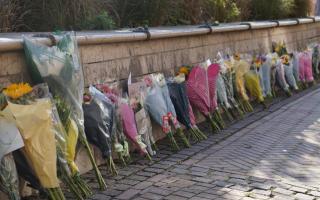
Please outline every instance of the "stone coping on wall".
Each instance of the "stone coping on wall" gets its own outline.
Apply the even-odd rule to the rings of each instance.
[[[278,20],[246,22],[230,23],[224,23],[217,26],[202,25],[186,26],[164,27],[156,27],[145,30],[141,29],[140,30],[134,29],[125,29],[110,31],[86,31],[76,32],[77,38],[79,45],[88,45],[109,43],[113,43],[137,41],[149,40],[165,38],[211,34],[227,32],[248,30],[253,29],[258,29],[288,26],[311,23],[316,23],[320,22],[320,16],[313,16],[315,17],[302,18]],[[37,34],[36,32],[29,32],[25,33],[0,33],[0,51],[11,51],[20,50],[23,48],[22,43],[22,39],[23,35],[30,36]],[[38,37],[33,39],[44,44],[51,45],[51,39]]]

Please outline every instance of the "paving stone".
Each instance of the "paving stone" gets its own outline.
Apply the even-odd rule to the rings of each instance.
[[[306,193],[308,190],[304,188],[298,187],[291,187],[290,190],[295,192],[302,193]]]
[[[273,193],[277,193],[285,195],[289,195],[288,196],[294,193],[290,190],[285,189],[281,188],[277,187],[279,188],[275,188],[273,191]]]
[[[273,105],[268,110],[256,109],[254,113],[247,114],[245,119],[234,123],[229,127],[218,134],[209,136],[208,140],[197,143],[188,149],[184,149],[176,153],[170,152],[167,141],[161,142],[158,146],[160,150],[153,163],[148,163],[146,159],[142,160],[133,154],[134,163],[125,168],[119,169],[119,176],[113,177],[107,174],[104,165],[101,169],[108,182],[108,189],[93,196],[91,200],[118,199],[135,199],[139,200],[154,199],[182,199],[195,199],[262,200],[266,199],[281,200],[314,199],[320,196],[319,184],[320,180],[320,158],[318,154],[320,150],[320,121],[318,121],[320,114],[320,90],[318,89],[310,93],[302,93],[286,99],[281,97],[274,99],[282,102]],[[94,172],[83,175],[95,191],[99,188],[95,180]],[[206,124],[199,124],[202,130],[209,133],[211,128]],[[71,200],[72,195],[65,195]],[[301,95],[301,99],[296,98]]]
[[[298,200],[314,200],[315,198],[315,197],[308,195],[300,193],[298,193],[295,195],[295,199]]]
[[[142,197],[146,199],[155,200],[160,200],[164,198],[165,197],[157,194],[149,193],[144,193]]]
[[[154,182],[144,181],[142,182],[141,182],[133,187],[135,188],[133,189],[137,189],[140,190],[145,189],[154,184],[152,183]]]
[[[187,200],[188,198],[183,197],[174,195],[170,195],[168,196],[163,199],[170,200]]]
[[[178,191],[172,194],[178,196],[189,198],[191,198],[192,196],[196,196],[194,195],[196,194],[188,192],[184,191]]]
[[[125,192],[118,196],[116,197],[119,199],[126,200],[132,198],[140,192],[140,190],[130,189],[126,191]]]

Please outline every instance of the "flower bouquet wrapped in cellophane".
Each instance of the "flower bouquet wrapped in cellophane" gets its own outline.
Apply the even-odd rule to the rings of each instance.
[[[258,102],[263,104],[264,106],[264,99],[261,86],[260,83],[260,79],[259,75],[256,70],[252,69],[247,72],[246,73],[244,76],[245,81],[245,85],[251,96],[255,98]]]
[[[100,85],[96,85],[96,88],[100,90],[106,97],[107,99],[111,101],[115,109],[115,122],[115,135],[114,133],[112,138],[113,148],[115,152],[116,152],[118,157],[124,166],[131,162],[130,152],[129,149],[129,145],[126,137],[124,134],[121,115],[119,107],[118,100],[119,92],[117,88],[118,86],[116,83],[111,86],[115,88],[110,88],[110,84],[98,84]]]
[[[269,53],[268,55],[262,57],[262,63],[259,69],[260,80],[263,92],[263,96],[266,97],[272,97],[271,82],[271,73],[272,61],[272,57]]]
[[[151,75],[155,84],[157,84],[160,88],[167,107],[168,115],[170,123],[172,123],[173,127],[174,128],[179,139],[181,139],[185,147],[190,147],[190,144],[187,138],[184,133],[182,128],[178,120],[177,119],[177,115],[173,104],[171,100],[169,90],[165,79],[164,74],[160,73],[156,73]]]
[[[216,63],[213,64],[212,65],[210,60],[207,61],[208,69],[207,67],[208,83],[210,99],[210,110],[213,115],[216,122],[218,122],[219,126],[223,129],[225,126],[224,120],[223,119],[221,115],[218,107],[217,96],[217,81],[219,77],[220,65]]]
[[[235,54],[234,56],[235,62],[234,60],[235,76],[235,82],[237,91],[240,97],[242,102],[241,103],[243,107],[246,112],[252,112],[253,110],[253,109],[249,101],[249,97],[248,97],[245,86],[245,82],[244,75],[248,72],[250,68],[250,64],[244,60],[240,58],[241,57],[237,54]]]
[[[36,94],[31,93],[32,89],[28,84],[12,84],[5,89],[4,92],[8,99],[8,104],[2,113],[7,119],[15,123],[19,129],[25,145],[23,151],[28,161],[33,169],[41,184],[48,192],[50,199],[57,200],[64,199],[64,196],[60,188],[57,173],[57,154],[55,134],[55,128],[52,119],[52,104],[50,98],[37,98]]]
[[[221,56],[219,60],[219,63],[222,63],[221,66],[225,66],[226,70],[226,71],[222,73],[222,78],[224,82],[226,87],[226,91],[227,97],[229,101],[232,108],[231,110],[231,114],[232,114],[234,118],[241,117],[239,118],[243,118],[243,111],[240,104],[238,99],[236,99],[234,85],[235,73],[234,66],[234,62],[233,57],[228,56],[225,58],[224,58]]]
[[[167,82],[168,90],[169,88],[170,97],[175,109],[177,116],[178,121],[184,125],[189,131],[195,140],[198,141],[203,140],[207,138],[197,127],[195,123],[193,124],[191,123],[189,107],[189,103],[186,91],[185,76],[184,74],[179,74],[178,76],[174,78],[170,78]]]
[[[60,98],[67,105],[70,110],[70,117],[77,125],[79,133],[79,139],[86,149],[94,170],[101,190],[105,190],[106,186],[105,182],[98,168],[92,153],[91,148],[87,140],[84,130],[84,120],[82,107],[84,87],[84,81],[83,74],[78,53],[77,44],[74,33],[68,33],[61,36],[57,45],[50,47],[36,43],[24,37],[24,46],[26,58],[33,82],[46,82],[54,97]]]
[[[7,196],[9,200],[20,200],[19,187],[19,178],[17,172],[15,163],[12,154],[10,153],[11,154],[7,154],[3,157],[1,157],[0,162],[0,191],[3,191]]]
[[[281,60],[282,59],[278,59],[276,65],[276,82],[283,91],[289,96],[291,96],[292,95],[290,89],[290,88],[287,82],[285,74],[285,69],[283,64]]]
[[[105,84],[103,90],[107,96],[108,97],[115,103],[117,104],[120,118],[122,124],[122,128],[123,132],[126,137],[138,150],[141,155],[146,156],[151,161],[151,157],[146,149],[146,145],[143,143],[141,135],[138,132],[136,124],[134,112],[132,108],[129,104],[129,102],[128,98],[122,98],[122,91],[120,87],[119,89],[119,82],[115,82],[117,83],[106,85]]]
[[[216,122],[214,120],[210,112],[210,99],[208,83],[208,78],[206,70],[202,67],[198,66],[194,66],[196,67],[193,67],[188,77],[187,84],[187,94],[190,102],[192,106],[198,110],[205,116],[207,120],[210,124],[213,132],[221,131],[220,130],[220,129]]]
[[[166,135],[170,141],[171,146],[172,150],[176,151],[180,149],[174,137],[172,129],[170,125],[170,120],[173,120],[172,119],[169,115],[169,114],[172,116],[169,109],[166,101],[163,96],[162,91],[160,87],[152,77],[151,75],[144,76],[144,80],[147,86],[147,90],[145,99],[144,104],[145,110],[149,113],[151,118],[160,126],[161,126],[162,130]]]
[[[8,120],[0,114],[0,128],[1,126],[0,135],[0,190],[4,192],[8,196],[9,200],[20,200],[19,187],[19,181],[15,163],[13,157],[11,153],[16,150],[22,148],[24,145],[22,138],[19,131],[14,123]]]
[[[157,147],[155,141],[152,130],[152,126],[150,117],[147,111],[145,110],[144,105],[145,98],[146,94],[146,90],[147,90],[145,82],[141,81],[140,82],[132,83],[128,83],[128,91],[130,99],[130,104],[133,109],[135,113],[135,114],[136,123],[138,131],[140,136],[141,134],[142,141],[146,144],[148,153],[153,157],[156,153]]]
[[[313,74],[314,78],[318,79],[320,74],[319,67],[320,59],[320,55],[319,44],[312,44],[313,45],[310,45],[311,50],[312,48],[312,64]]]
[[[290,55],[283,55],[281,58],[282,66],[283,64],[285,75],[285,79],[286,77],[287,82],[292,89],[296,91],[299,89],[296,81],[294,75],[293,70],[293,66],[292,61],[289,56]]]
[[[309,83],[312,83],[314,80],[312,68],[312,55],[310,51],[309,50],[305,50],[299,54],[299,77],[301,81],[305,86]]]
[[[230,122],[233,121],[233,118],[231,114],[232,110],[232,107],[230,103],[229,102],[227,95],[227,91],[225,83],[223,78],[222,67],[221,67],[220,68],[220,72],[218,76],[217,83],[217,96],[218,102],[222,108],[227,117]],[[224,73],[226,73],[225,71]],[[220,65],[221,66],[221,63]],[[226,69],[225,70],[226,72]]]
[[[102,157],[106,160],[108,168],[111,174],[117,175],[117,171],[112,156],[112,138],[115,133],[116,129],[115,120],[115,107],[111,101],[104,94],[94,87],[90,85],[88,94],[85,95],[85,100],[83,106],[85,123],[85,129],[86,135],[90,143],[98,147],[102,154]]]

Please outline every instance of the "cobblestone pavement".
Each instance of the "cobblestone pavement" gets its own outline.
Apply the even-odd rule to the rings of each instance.
[[[267,110],[259,109],[245,119],[231,125],[225,130],[208,138],[208,140],[195,144],[190,148],[174,153],[164,149],[154,158],[155,162],[150,164],[145,160],[139,160],[129,166],[119,170],[119,174],[116,178],[105,174],[109,186],[106,191],[96,193],[92,198],[101,200],[114,199],[132,199],[139,200],[150,199],[154,200],[163,199],[182,200],[186,199],[199,200],[215,199],[246,200],[255,199],[262,200],[267,199],[282,200],[301,199],[305,200],[320,199],[320,156],[320,89],[316,89],[306,94],[300,94],[272,106]],[[92,180],[90,184],[96,188],[97,184]],[[93,174],[88,173],[87,178],[93,178]]]

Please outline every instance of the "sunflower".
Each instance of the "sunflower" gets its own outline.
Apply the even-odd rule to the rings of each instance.
[[[182,67],[180,67],[179,71],[179,75],[180,73],[183,74],[188,75],[190,70],[189,69],[188,67],[184,66]]]
[[[10,85],[5,89],[4,89],[3,93],[7,96],[13,99],[18,99],[23,96],[31,92],[32,91],[32,87],[27,83],[21,83],[15,84],[15,83]]]

